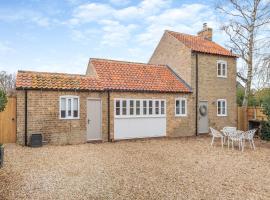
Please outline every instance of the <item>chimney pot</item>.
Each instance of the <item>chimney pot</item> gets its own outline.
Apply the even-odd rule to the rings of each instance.
[[[212,37],[213,33],[212,28],[208,27],[207,24],[208,23],[203,23],[203,29],[196,34],[201,37],[210,41],[212,41]]]

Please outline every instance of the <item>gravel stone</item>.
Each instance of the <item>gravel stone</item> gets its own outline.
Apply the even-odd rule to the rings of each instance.
[[[0,199],[61,199],[150,199],[258,199],[270,199],[270,143],[264,143],[259,140],[256,141],[256,151],[252,150],[247,146],[243,153],[236,148],[228,150],[226,146],[222,149],[218,141],[213,148],[210,144],[211,137],[191,137],[190,138],[162,139],[122,141],[113,143],[91,143],[78,145],[56,146],[47,145],[40,148],[32,148],[11,144],[5,145],[5,160],[4,167],[0,169]]]

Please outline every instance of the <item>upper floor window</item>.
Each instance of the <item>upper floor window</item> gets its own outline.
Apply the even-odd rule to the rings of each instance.
[[[79,97],[77,96],[60,96],[60,103],[59,101],[60,107],[60,119],[79,119]]]
[[[178,116],[187,116],[187,99],[185,98],[177,98],[175,101],[175,115]]]
[[[227,103],[226,99],[218,99],[217,102],[217,116],[227,116]]]
[[[220,60],[218,61],[217,62],[217,77],[221,77],[226,78],[227,76],[227,62],[225,61]]]
[[[157,99],[115,99],[115,116],[119,118],[132,117],[152,117],[165,116],[166,104],[165,100]]]

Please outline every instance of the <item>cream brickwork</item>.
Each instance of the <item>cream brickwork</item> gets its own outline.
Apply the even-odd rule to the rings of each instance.
[[[108,113],[107,112],[107,93],[83,92],[72,92],[50,91],[46,91],[28,90],[28,131],[29,141],[32,133],[42,133],[45,140],[52,144],[62,145],[63,144],[74,144],[83,143],[87,141],[86,136],[86,106],[87,98],[101,98],[102,102],[102,113]],[[75,95],[79,96],[80,100],[80,119],[59,119],[59,97],[63,95]],[[17,91],[17,143],[24,145],[24,115],[25,111],[24,100],[25,96],[24,91]],[[102,116],[102,135],[103,141],[107,141],[107,116],[104,114]]]
[[[237,126],[237,120],[236,87],[236,59],[232,57],[219,56],[208,54],[198,53],[198,66],[199,70],[198,72],[199,78],[198,83],[199,87],[199,97],[198,101],[203,100],[208,101],[208,111],[209,125],[219,129],[225,126]],[[190,98],[193,99],[193,105],[190,105],[189,110],[193,110],[194,114],[193,120],[195,120],[195,104],[196,84],[195,80],[196,74],[196,60],[195,53],[193,52],[184,45],[169,34],[165,32],[153,54],[149,62],[155,64],[167,64],[181,77],[188,83],[191,85],[193,93]],[[217,117],[216,99],[226,99],[228,107],[228,116],[222,117]],[[227,78],[217,78],[217,60],[225,60],[228,64],[228,74]]]
[[[195,125],[194,118],[195,118],[193,110],[192,111],[193,99],[191,98],[191,94],[185,94],[181,93],[177,94],[171,93],[141,93],[121,92],[113,92],[111,93],[110,104],[114,105],[114,98],[118,98],[151,99],[166,99],[166,106],[167,128],[166,126],[167,131],[166,136],[170,137],[189,136],[195,135]],[[187,106],[188,112],[186,117],[176,117],[175,114],[175,98],[180,98],[178,97],[183,97],[187,98],[188,104]],[[111,106],[111,127],[110,125],[111,132],[111,138],[113,138],[114,132],[114,128],[113,124],[114,118],[114,110],[113,106]]]

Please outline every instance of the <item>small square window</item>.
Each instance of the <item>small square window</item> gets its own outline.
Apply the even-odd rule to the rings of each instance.
[[[76,96],[61,96],[60,99],[60,119],[78,119],[79,117],[79,98]]]
[[[185,101],[188,101],[184,98],[178,98],[180,99],[176,99],[175,102],[175,115],[178,116],[186,116],[187,114],[187,102]]]
[[[227,62],[225,61],[220,61],[222,60],[218,61],[217,62],[217,77],[221,77],[226,78],[227,76]]]
[[[226,99],[221,99],[217,100],[217,116],[227,116],[227,103]]]

